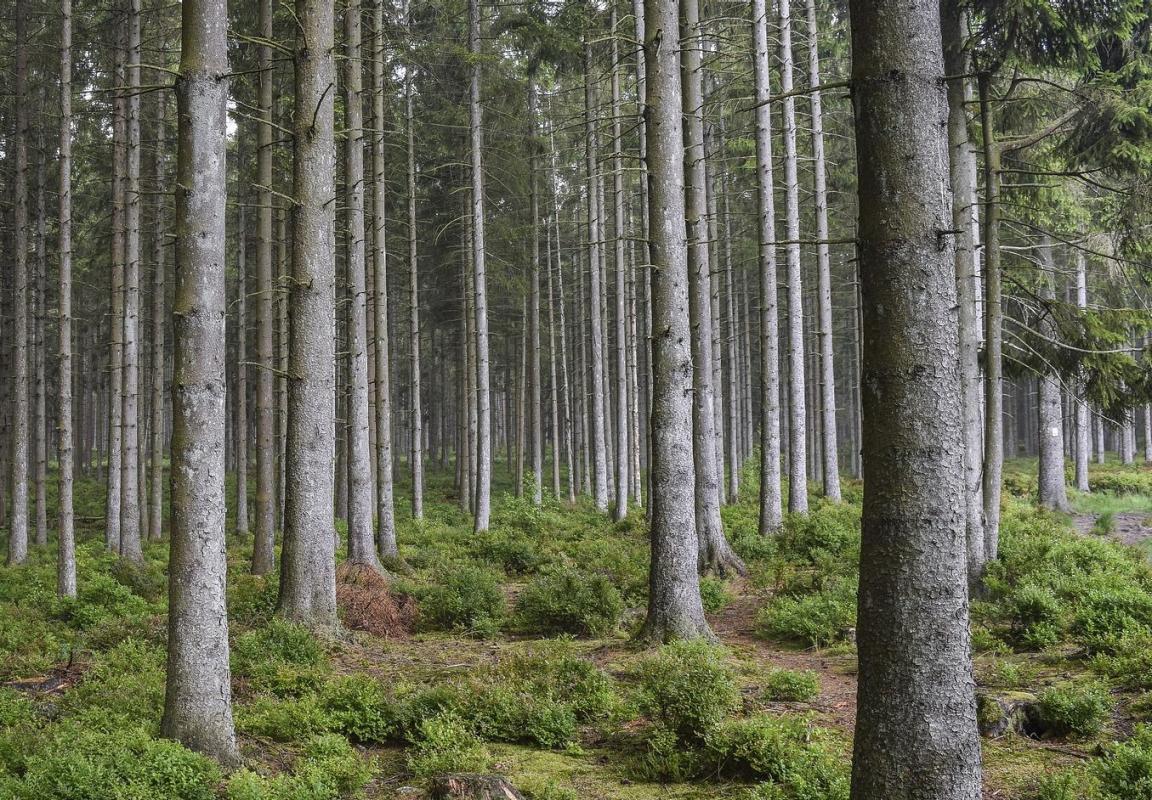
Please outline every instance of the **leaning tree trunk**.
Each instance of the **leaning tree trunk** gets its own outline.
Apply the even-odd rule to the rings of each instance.
[[[802,271],[799,235],[799,192],[797,172],[797,128],[793,90],[793,60],[791,42],[790,0],[778,0],[780,33],[781,91],[783,98],[783,122],[785,210],[785,246],[788,295],[788,306],[789,480],[789,512],[803,513],[808,510],[807,487],[807,465],[806,370],[805,360]]]
[[[472,58],[469,101],[472,198],[472,222],[476,367],[476,494],[474,514],[474,530],[481,532],[488,530],[491,511],[492,431],[486,275],[484,174],[482,157],[483,131],[481,96],[481,52],[479,0],[469,0],[469,52]]]
[[[225,0],[184,0],[180,76],[177,83],[179,144],[176,189],[176,286],[174,308],[172,489],[167,679],[162,734],[229,765],[240,762],[231,709],[226,583],[224,442],[225,436],[225,329],[226,105],[228,96],[227,7]]]
[[[777,301],[777,260],[771,117],[770,61],[767,17],[768,0],[752,0],[752,16],[756,112],[755,131],[757,174],[760,306],[761,430],[761,470],[759,532],[765,536],[780,531],[783,523],[781,459],[778,308]]]
[[[979,368],[979,316],[976,293],[976,253],[972,217],[972,206],[976,199],[974,163],[975,156],[969,140],[966,105],[969,98],[968,79],[970,60],[965,50],[966,15],[955,0],[945,0],[941,5],[942,42],[946,72],[954,78],[947,83],[950,180],[953,194],[952,227],[956,232],[955,267],[959,308],[958,313],[963,423],[965,445],[964,462],[969,578],[975,584],[981,580],[985,565],[983,506],[981,479],[981,418],[982,402]]]
[[[334,553],[334,442],[335,352],[333,336],[335,316],[334,213],[335,200],[333,18],[333,0],[295,0],[295,15],[298,28],[295,47],[296,101],[294,116],[294,147],[293,195],[296,204],[293,229],[288,421],[284,536],[278,614],[322,631],[337,628]]]
[[[58,322],[59,344],[58,403],[58,428],[59,494],[57,591],[60,596],[75,597],[77,591],[76,574],[73,495],[75,458],[73,429],[72,352],[72,236],[71,157],[72,147],[71,118],[72,67],[71,52],[72,26],[72,0],[61,0],[60,55],[60,114],[58,246],[59,272]]]
[[[258,234],[256,256],[257,306],[257,355],[260,367],[257,373],[256,406],[256,463],[255,528],[251,571],[259,576],[274,570],[276,453],[274,445],[274,328],[276,324],[273,305],[275,288],[273,278],[273,62],[272,49],[273,27],[273,0],[260,0],[259,10],[261,35],[265,41],[259,48],[259,86],[258,109],[260,121],[257,131]]]
[[[139,384],[140,252],[140,165],[141,161],[139,76],[141,48],[140,17],[140,0],[128,0],[127,51],[126,145],[124,207],[124,268],[122,425],[120,554],[124,559],[142,561],[139,453],[140,440],[139,421]]]
[[[940,188],[948,183],[947,116],[938,0],[851,0],[854,103],[859,179],[858,250],[864,308],[863,414],[864,489],[858,624],[859,682],[851,794],[853,800],[977,800],[981,795],[981,758],[969,646],[966,535],[956,282],[952,236],[949,198]]]
[[[346,133],[345,168],[346,261],[350,294],[348,363],[349,379],[348,423],[350,436],[349,453],[348,557],[350,561],[379,568],[373,529],[371,446],[369,432],[369,396],[364,204],[364,163],[361,44],[362,36],[361,6],[359,0],[348,0],[344,12],[345,76],[344,108]]]
[[[640,638],[655,642],[713,636],[703,613],[697,568],[698,544],[691,521],[695,519],[695,475],[693,445],[692,356],[690,344],[688,266],[684,198],[684,148],[680,73],[679,10],[677,0],[645,0],[646,130],[650,244],[653,269],[651,302],[653,306],[653,400],[651,423],[651,557],[648,610]]]
[[[15,139],[14,232],[13,241],[15,250],[14,267],[15,277],[13,289],[12,355],[11,436],[8,464],[11,483],[8,534],[8,565],[21,564],[27,559],[28,543],[28,468],[29,464],[28,327],[28,155],[27,151],[28,119],[26,90],[28,74],[27,3],[16,3],[15,20],[15,80],[14,89]]]
[[[1038,498],[1040,506],[1063,512],[1071,511],[1065,485],[1064,428],[1061,394],[1062,388],[1060,377],[1053,366],[1046,364],[1039,378],[1038,405],[1038,432],[1039,448],[1038,471]],[[1047,307],[1040,308],[1039,333],[1049,341],[1055,341],[1057,333],[1050,306],[1055,302],[1055,267],[1051,237],[1045,233],[1038,248],[1038,261],[1041,272],[1038,297]]]
[[[820,66],[818,46],[818,32],[815,0],[807,0],[808,50],[813,159],[814,191],[816,222],[818,336],[820,352],[820,392],[822,469],[825,496],[836,503],[841,500],[839,470],[834,355],[831,276],[828,237],[828,205],[821,91],[814,88],[820,85]]]
[[[681,28],[680,49],[683,93],[687,244],[690,302],[691,347],[693,370],[693,437],[695,457],[695,511],[700,570],[725,575],[731,570],[742,575],[746,568],[725,540],[720,513],[722,479],[717,457],[713,376],[713,354],[711,284],[707,224],[707,177],[704,144],[701,50],[702,34],[697,0],[680,0]]]

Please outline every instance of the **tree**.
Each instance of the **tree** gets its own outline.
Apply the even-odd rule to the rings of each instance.
[[[26,561],[28,548],[28,472],[29,461],[28,392],[28,199],[27,184],[28,162],[27,141],[28,133],[27,84],[28,77],[27,4],[17,2],[15,17],[15,73],[14,96],[15,115],[14,158],[15,163],[14,210],[14,273],[12,376],[13,387],[10,454],[11,504],[9,512],[7,561],[10,566]]]
[[[225,331],[226,105],[228,96],[227,7],[225,0],[185,0],[182,9],[180,76],[177,85],[179,103],[176,226],[176,291],[174,309],[172,489],[167,681],[161,732],[228,765],[240,761],[232,720],[226,589],[224,444],[225,434]]]
[[[166,419],[164,393],[165,371],[165,223],[164,216],[166,197],[158,192],[154,202],[152,315],[151,338],[152,353],[151,374],[151,453],[148,512],[150,539],[161,540],[163,527],[163,507],[165,424]],[[165,119],[167,111],[167,99],[164,93],[156,92],[156,141],[154,159],[154,180],[156,189],[166,185],[166,156]]]
[[[416,160],[413,103],[413,65],[405,65],[404,81],[405,129],[407,164],[407,225],[409,257],[409,311],[411,346],[410,366],[412,387],[411,392],[412,446],[411,459],[412,491],[411,501],[413,519],[423,519],[424,443],[421,368],[420,283],[419,278],[416,181]],[[379,100],[381,107],[378,119],[383,120],[383,95]],[[381,136],[378,158],[383,159],[383,140]],[[410,13],[410,2],[405,5],[406,13]]]
[[[640,637],[655,642],[713,636],[703,613],[697,570],[697,538],[690,521],[695,520],[695,475],[693,450],[692,365],[689,318],[689,282],[684,200],[684,157],[677,0],[646,0],[644,51],[646,74],[646,162],[649,190],[649,223],[652,266],[653,364],[653,405],[651,411],[651,559],[647,616]]]
[[[937,1],[851,0],[853,106],[858,159],[859,259],[863,305],[864,360],[862,365],[864,484],[858,626],[859,684],[851,795],[854,800],[977,800],[981,795],[981,761],[969,644],[963,458],[954,246],[950,203],[939,187],[947,185],[946,105],[939,7]]]
[[[1064,450],[1064,423],[1062,407],[1062,387],[1060,378],[1053,365],[1047,365],[1039,377],[1038,403],[1039,407],[1037,416],[1039,449],[1038,470],[1038,499],[1041,506],[1064,512],[1071,510],[1065,487]],[[1046,307],[1040,309],[1039,332],[1049,341],[1056,341],[1057,331],[1051,307],[1055,300],[1055,263],[1051,236],[1044,234],[1037,249],[1040,268],[1038,298],[1046,303]]]
[[[58,413],[59,506],[57,531],[58,539],[58,568],[57,593],[64,597],[75,597],[77,590],[73,499],[74,477],[73,397],[72,390],[73,357],[72,350],[72,198],[71,189],[72,167],[72,0],[61,0],[60,49],[60,99],[59,204],[58,240],[59,276],[58,324],[59,342]]]
[[[290,311],[292,318],[289,363],[288,431],[286,453],[285,515],[278,614],[321,631],[337,628],[334,551],[335,361],[334,332],[335,308],[334,213],[335,205],[333,15],[333,0],[295,0],[297,31],[295,47],[296,100],[293,131],[294,137],[293,195],[296,205],[293,230]]]

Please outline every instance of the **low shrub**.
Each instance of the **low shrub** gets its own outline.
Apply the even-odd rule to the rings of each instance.
[[[809,701],[814,699],[819,695],[820,689],[819,675],[815,671],[779,669],[771,671],[765,680],[764,691],[765,699],[773,701]]]
[[[848,582],[841,582],[813,594],[779,596],[772,599],[757,615],[757,628],[764,636],[777,639],[800,641],[815,647],[821,647],[842,639],[856,624],[856,587]]]
[[[486,772],[491,764],[491,755],[480,739],[463,720],[448,711],[422,721],[419,726],[417,738],[408,751],[406,758],[409,771],[419,777],[428,777],[440,774],[462,772]]]
[[[382,743],[399,737],[401,722],[401,711],[394,698],[390,697],[380,682],[366,675],[357,674],[335,678],[324,686],[321,696],[320,705],[327,718],[328,729],[339,733],[355,741],[367,743]]]
[[[1040,714],[1049,731],[1056,735],[1071,735],[1079,737],[1090,737],[1099,733],[1110,715],[1113,704],[1106,687],[1099,684],[1090,684],[1085,686],[1070,685],[1045,689],[1038,697]]]
[[[657,723],[671,731],[684,741],[698,741],[739,705],[739,694],[732,671],[725,661],[725,650],[700,640],[676,642],[662,647],[658,653],[645,659],[639,666],[643,710]]]
[[[534,540],[521,533],[496,529],[492,529],[477,539],[477,552],[480,557],[503,570],[507,575],[524,575],[537,571],[547,560]]]
[[[146,720],[152,731],[157,729],[162,711],[164,695],[166,654],[164,649],[150,643],[129,639],[94,657],[79,683],[64,696],[62,705],[71,713],[84,712],[110,719],[129,720]]]
[[[312,738],[301,755],[296,761],[292,772],[266,778],[251,770],[240,770],[229,779],[226,792],[227,800],[335,800],[359,791],[371,777],[371,768],[356,753],[342,737],[335,735],[324,735]]]
[[[564,568],[539,577],[524,587],[516,603],[516,624],[525,632],[549,634],[564,633],[591,636],[602,636],[612,633],[619,624],[623,611],[623,600],[612,582],[604,575],[584,573],[570,568]]]
[[[711,575],[700,578],[700,593],[704,610],[708,613],[718,613],[731,602],[732,596],[728,591],[724,581]]]
[[[483,636],[494,635],[502,626],[506,613],[506,605],[498,576],[489,569],[463,563],[441,569],[435,576],[433,585],[424,588],[419,598],[422,622],[433,629],[461,631]]]

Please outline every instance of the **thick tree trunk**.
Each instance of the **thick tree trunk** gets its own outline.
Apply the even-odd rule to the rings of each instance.
[[[128,0],[126,77],[127,81],[126,116],[125,186],[123,197],[125,237],[124,250],[124,272],[122,424],[120,553],[123,558],[136,561],[144,559],[141,544],[139,393],[140,243],[140,165],[141,161],[140,130],[140,0]]]
[[[344,12],[345,75],[344,84],[346,142],[345,151],[345,208],[346,222],[345,243],[350,295],[348,372],[349,376],[348,425],[349,429],[349,463],[348,556],[350,561],[379,568],[373,525],[371,455],[370,451],[366,265],[365,259],[364,184],[364,162],[361,41],[362,37],[361,7],[359,0],[348,0]]]
[[[702,34],[697,0],[680,0],[681,32],[680,47],[684,121],[684,170],[686,190],[687,260],[689,275],[691,343],[693,371],[693,437],[695,460],[695,513],[701,571],[724,575],[731,571],[743,574],[746,568],[729,546],[724,536],[720,512],[722,481],[718,460],[713,372],[713,332],[711,282],[707,222],[707,175],[704,144],[701,50]]]
[[[789,456],[789,512],[802,513],[808,510],[807,485],[807,413],[802,272],[799,236],[799,190],[797,172],[797,128],[794,97],[789,94],[793,91],[793,60],[791,38],[790,0],[778,0],[781,73],[780,91],[783,96],[783,163],[785,191],[785,246],[788,293],[788,332]]]
[[[179,144],[176,188],[176,288],[174,314],[172,496],[167,683],[161,733],[229,765],[239,762],[231,709],[226,584],[224,438],[225,420],[225,270],[227,43],[227,8],[225,0],[184,0],[180,78],[177,83]]]
[[[952,225],[947,186],[946,104],[939,10],[936,0],[851,0],[853,100],[859,171],[859,258],[864,304],[864,488],[858,627],[859,685],[851,797],[855,800],[977,800],[981,795],[981,761],[969,645],[962,419],[953,239],[939,235]]]
[[[75,460],[73,415],[72,287],[72,197],[71,193],[72,163],[71,101],[72,85],[72,0],[61,0],[60,51],[60,121],[58,235],[57,245],[59,265],[58,331],[59,335],[58,410],[58,456],[59,466],[58,489],[58,549],[57,592],[62,597],[75,597],[77,590],[73,497]]]
[[[294,147],[293,193],[296,204],[293,227],[291,312],[292,318],[286,454],[285,521],[278,614],[322,631],[338,627],[335,586],[333,465],[335,454],[334,430],[335,350],[333,335],[335,314],[334,211],[335,207],[333,17],[333,0],[296,0],[296,103],[294,117]]]
[[[770,63],[767,0],[752,0],[752,16],[756,113],[755,127],[759,247],[758,254],[760,300],[761,446],[759,533],[769,535],[778,532],[783,523],[781,452],[780,373],[777,290],[777,261],[772,139]]]
[[[955,77],[947,83],[950,181],[952,189],[952,227],[955,238],[955,268],[957,285],[960,359],[961,398],[963,414],[965,494],[969,576],[973,584],[980,582],[985,566],[985,547],[983,518],[981,416],[982,402],[979,367],[980,323],[977,301],[975,232],[971,223],[973,205],[976,201],[974,162],[975,155],[969,140],[966,104],[969,99],[969,83],[967,77]],[[956,0],[944,0],[941,4],[942,41],[946,74],[953,76],[966,76],[970,70],[970,59],[965,49],[967,30],[965,13]]]
[[[1060,377],[1052,366],[1046,365],[1045,372],[1039,376],[1037,428],[1039,445],[1038,474],[1038,498],[1040,506],[1063,512],[1071,511],[1065,485],[1064,424],[1061,398],[1062,390]],[[1055,261],[1053,256],[1051,236],[1044,234],[1037,249],[1037,254],[1040,270],[1038,295],[1041,301],[1055,303]],[[1050,309],[1041,307],[1038,328],[1042,336],[1055,341],[1057,330]]]
[[[651,560],[647,617],[639,638],[657,642],[713,636],[703,613],[699,588],[697,539],[690,521],[695,519],[695,477],[693,446],[691,329],[689,323],[689,283],[684,198],[684,147],[680,75],[678,7],[676,0],[645,0],[646,128],[650,243],[652,259],[653,353],[651,520]]]
[[[833,331],[831,274],[828,239],[828,205],[821,91],[813,89],[809,95],[811,112],[815,213],[816,211],[817,295],[820,382],[821,444],[824,493],[831,501],[839,502],[841,497],[838,450]],[[815,0],[806,0],[808,34],[809,87],[818,87],[821,82],[818,40],[818,29]]]
[[[492,431],[486,267],[484,178],[482,153],[483,145],[483,126],[481,96],[481,52],[479,0],[469,0],[469,52],[472,57],[469,104],[472,194],[472,221],[476,366],[476,497],[474,515],[475,532],[485,532],[489,526],[491,507]]]
[[[990,85],[991,75],[980,74],[978,82],[984,157],[984,229],[983,233],[985,310],[984,381],[984,406],[983,478],[984,556],[987,561],[996,560],[998,552],[1002,474],[1004,455],[1002,345],[1002,317],[999,226],[1000,149],[996,142]]]
[[[252,563],[252,574],[262,575],[273,571],[276,514],[275,489],[276,453],[274,445],[275,410],[274,406],[275,354],[273,345],[275,321],[273,301],[275,289],[273,278],[273,64],[272,45],[273,33],[273,0],[260,0],[259,8],[261,36],[267,41],[259,46],[259,91],[258,112],[261,120],[257,130],[258,233],[256,254],[257,306],[257,348],[260,367],[257,373],[256,408],[256,465],[255,528]]]

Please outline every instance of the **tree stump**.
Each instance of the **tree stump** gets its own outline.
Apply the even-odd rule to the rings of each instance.
[[[431,800],[525,800],[524,796],[503,777],[498,775],[470,774],[450,774],[436,777],[431,780],[429,793]]]
[[[1039,707],[1034,695],[1021,692],[1010,692],[997,695],[986,693],[978,693],[978,722],[981,735],[987,738],[997,738],[1011,732],[1032,738],[1040,738],[1045,732],[1046,726],[1039,711]]]

